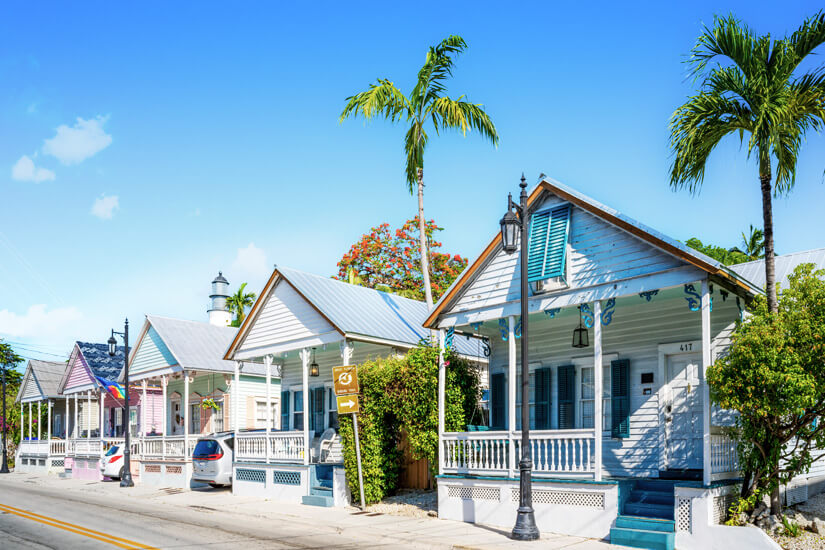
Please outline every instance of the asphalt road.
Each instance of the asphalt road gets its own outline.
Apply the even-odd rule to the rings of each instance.
[[[97,495],[86,495],[29,483],[23,484],[3,484],[0,488],[0,546],[3,550],[26,549],[160,548],[165,549],[213,548],[276,549],[398,547],[394,544],[366,540],[362,537],[350,537],[298,521],[265,521],[252,517],[246,518],[233,514],[224,514],[206,507],[176,507],[131,499],[123,502]]]

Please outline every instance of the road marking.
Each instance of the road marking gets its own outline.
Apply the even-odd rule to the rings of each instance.
[[[4,504],[0,504],[0,511],[6,512],[27,519],[40,523],[75,533],[125,549],[132,550],[138,549],[145,550],[160,550],[154,547],[127,539],[118,537],[105,533],[38,514]]]

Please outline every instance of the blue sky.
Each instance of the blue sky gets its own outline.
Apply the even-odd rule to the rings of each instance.
[[[732,137],[713,155],[700,196],[669,190],[668,118],[693,89],[682,62],[702,28],[717,13],[734,12],[760,32],[784,35],[819,8],[816,2],[712,2],[587,5],[539,3],[502,8],[502,3],[380,4],[380,9],[328,3],[282,6],[275,3],[141,3],[139,7],[107,4],[5,3],[0,10],[0,315],[0,337],[26,344],[23,354],[45,358],[65,357],[74,339],[101,340],[128,315],[136,333],[146,312],[205,321],[210,279],[221,269],[234,286],[245,280],[258,291],[274,263],[331,276],[341,255],[369,227],[387,221],[396,226],[415,214],[416,203],[403,181],[403,128],[381,122],[337,121],[346,97],[384,76],[408,92],[428,46],[453,33],[463,35],[470,47],[458,62],[448,93],[484,104],[502,139],[498,149],[474,135],[445,134],[431,141],[425,160],[425,212],[443,226],[444,250],[475,258],[493,232],[522,170],[533,183],[541,171],[681,241],[694,236],[730,247],[750,224],[762,224],[756,168]],[[775,202],[776,248],[779,254],[825,246],[824,232],[818,229],[825,198],[825,137],[812,135],[802,151],[794,193]]]

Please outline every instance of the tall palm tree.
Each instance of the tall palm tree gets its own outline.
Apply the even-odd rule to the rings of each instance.
[[[763,231],[750,224],[748,233],[743,232],[742,235],[743,247],[742,252],[752,261],[760,259],[764,257],[765,244]]]
[[[249,293],[244,292],[247,285],[247,283],[242,283],[236,292],[227,298],[227,306],[230,312],[235,313],[235,319],[232,323],[232,326],[239,326],[242,324],[245,317],[245,308],[253,305],[256,298],[256,293],[251,292]]]
[[[759,36],[733,16],[715,18],[713,28],[705,27],[692,51],[689,62],[694,76],[703,78],[700,92],[692,97],[674,113],[670,123],[671,146],[675,153],[670,180],[671,186],[697,192],[701,187],[708,158],[718,143],[728,134],[738,134],[741,144],[748,133],[748,155],[756,156],[762,197],[767,300],[770,312],[778,311],[775,276],[774,231],[772,216],[772,193],[777,196],[787,194],[794,186],[798,153],[808,130],[820,130],[825,122],[825,66],[797,74],[800,63],[825,41],[825,13],[820,12],[808,19],[791,35],[773,41],[769,35]],[[773,182],[772,160],[777,170]]]
[[[389,80],[380,78],[366,90],[349,97],[339,120],[343,122],[348,117],[355,117],[360,114],[368,120],[380,116],[393,122],[405,120],[409,125],[404,144],[406,156],[406,182],[411,195],[417,185],[418,197],[418,216],[422,279],[426,301],[430,310],[433,305],[432,291],[430,283],[428,250],[425,229],[423,202],[424,183],[423,174],[423,159],[428,137],[425,126],[429,122],[437,135],[442,128],[460,129],[463,135],[468,131],[476,130],[497,146],[499,138],[495,126],[480,104],[474,104],[464,100],[463,95],[455,99],[445,96],[446,81],[452,74],[454,58],[465,50],[467,44],[461,36],[452,35],[429,49],[424,64],[418,73],[416,83],[409,96],[405,95]]]

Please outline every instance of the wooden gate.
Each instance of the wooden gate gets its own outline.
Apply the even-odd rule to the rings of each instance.
[[[434,480],[431,474],[429,462],[427,459],[422,459],[414,460],[411,455],[407,433],[403,433],[399,444],[399,448],[402,452],[402,459],[399,481],[399,489],[416,489],[431,490],[434,486]]]

